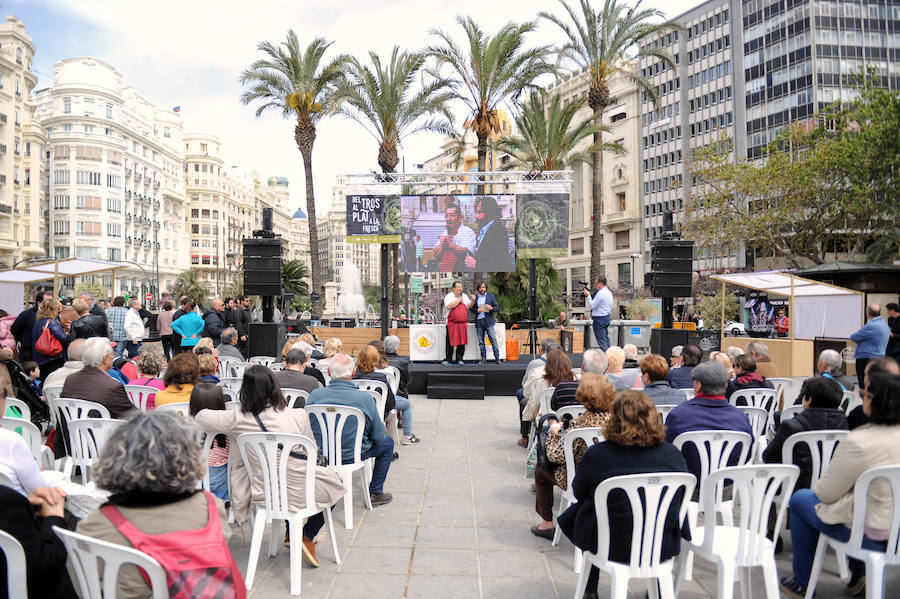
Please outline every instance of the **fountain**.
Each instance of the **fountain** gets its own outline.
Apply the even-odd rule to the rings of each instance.
[[[358,267],[353,263],[348,261],[342,266],[341,275],[341,284],[339,293],[337,299],[337,311],[339,314],[348,315],[359,317],[360,314],[366,311],[365,298],[362,292],[361,276]]]

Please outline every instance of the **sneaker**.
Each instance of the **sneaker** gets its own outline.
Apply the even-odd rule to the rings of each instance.
[[[420,439],[413,434],[409,435],[404,435],[401,439],[401,444],[405,445],[419,443]]]
[[[464,361],[461,360],[457,362],[457,365],[461,365],[460,366],[464,365]]]
[[[857,572],[853,572],[849,581],[845,588],[845,592],[849,595],[855,597],[864,595],[866,588],[866,582],[865,569],[862,569]]]
[[[445,360],[441,362],[441,365],[445,366],[452,365],[450,361]]]
[[[305,561],[312,566],[318,568],[320,564],[316,557],[315,553],[316,545],[315,541],[309,540],[304,536],[302,540],[302,555]]]
[[[392,501],[392,494],[388,493],[382,493],[376,494],[372,493],[374,494],[370,494],[370,499],[373,507],[384,505]]]
[[[800,599],[804,599],[807,591],[807,587],[799,585],[793,577],[787,578],[782,577],[780,580],[780,588],[786,595]],[[814,592],[813,597],[816,596]]]

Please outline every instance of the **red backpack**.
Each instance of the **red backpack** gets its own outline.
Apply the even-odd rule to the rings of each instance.
[[[245,583],[224,538],[217,507],[212,495],[204,491],[208,502],[208,524],[202,528],[153,535],[143,533],[124,517],[116,507],[108,504],[99,509],[132,544],[134,548],[149,555],[158,561],[166,573],[169,596],[173,599],[246,599]]]

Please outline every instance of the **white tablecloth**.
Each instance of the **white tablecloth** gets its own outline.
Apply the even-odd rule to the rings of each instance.
[[[432,361],[443,361],[446,357],[446,324],[434,324],[430,325],[410,325],[410,358],[411,362]],[[467,326],[467,342],[463,360],[476,361],[481,358],[475,324],[470,322]],[[505,324],[497,322],[494,327],[494,332],[499,348],[500,359],[505,359],[506,355]],[[487,359],[493,359],[493,351],[490,345],[489,337],[485,334],[486,354]]]

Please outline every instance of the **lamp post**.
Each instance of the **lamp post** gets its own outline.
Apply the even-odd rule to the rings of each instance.
[[[635,262],[636,258],[640,258],[642,254],[636,253],[630,254],[631,262],[631,292],[632,300],[635,296]]]

